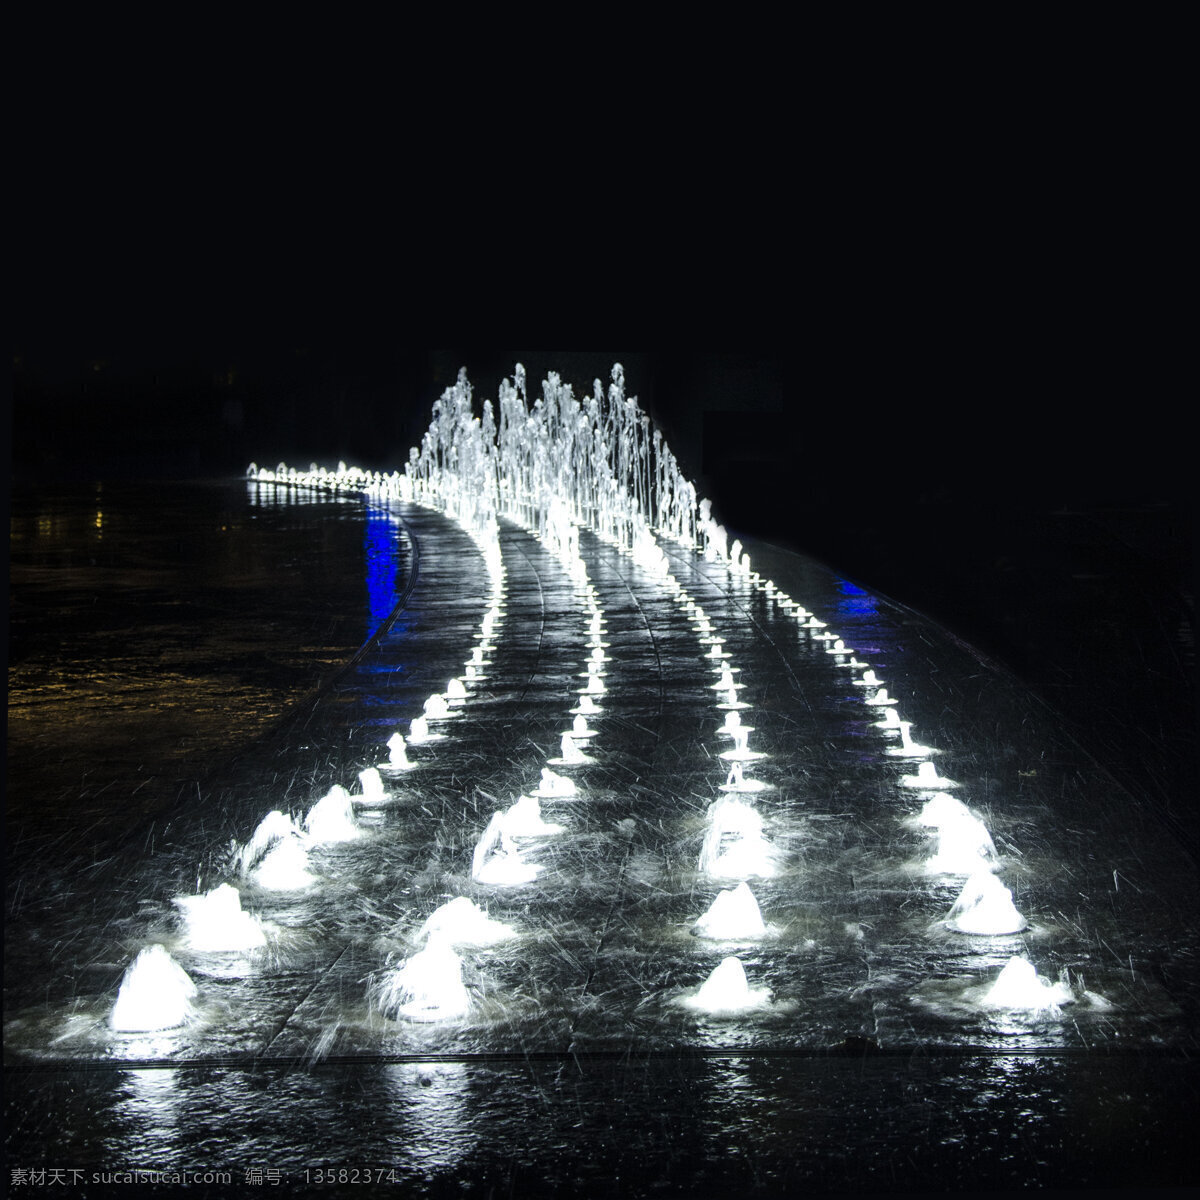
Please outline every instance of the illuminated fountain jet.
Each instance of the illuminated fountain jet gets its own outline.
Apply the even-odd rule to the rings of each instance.
[[[468,693],[462,681],[457,678],[452,678],[448,682],[444,698],[449,706],[463,705],[468,698]]]
[[[604,664],[610,660],[602,648],[593,648],[589,653],[586,663],[586,670],[580,674],[580,678],[602,678],[608,674]]]
[[[724,693],[723,699],[716,706],[718,709],[727,711],[736,709],[740,710],[750,707],[748,703],[737,700],[737,688],[731,688]]]
[[[893,708],[889,708],[882,720],[875,723],[877,728],[883,729],[887,731],[899,734],[903,723],[897,710]]]
[[[690,1009],[712,1015],[733,1015],[768,1007],[771,1000],[771,990],[767,988],[750,988],[743,965],[737,957],[731,956],[724,959],[695,993],[681,998],[678,1003]]]
[[[308,850],[297,838],[286,838],[277,842],[250,873],[249,877],[256,884],[264,889],[283,892],[304,890],[316,883],[316,878],[309,870]]]
[[[236,859],[242,875],[266,890],[289,891],[306,889],[316,882],[316,877],[309,872],[308,854],[304,836],[291,818],[275,809],[263,819],[248,842],[237,851]]]
[[[551,835],[562,832],[564,827],[560,824],[548,823],[542,817],[537,796],[521,796],[510,808],[503,813],[503,831],[511,837],[535,837]]]
[[[476,882],[499,886],[514,886],[530,882],[536,878],[540,870],[538,866],[524,861],[518,849],[505,829],[505,813],[495,812],[475,848],[472,861],[472,877]]]
[[[572,728],[567,734],[574,744],[596,736],[598,731],[588,726],[587,717],[581,712],[573,718]]]
[[[1058,1014],[1060,1005],[1074,1002],[1074,996],[1069,986],[1063,982],[1052,983],[1040,977],[1032,963],[1022,956],[1013,956],[1008,962],[980,1002],[984,1007],[1042,1013],[1053,1016]]]
[[[918,765],[918,775],[902,775],[899,781],[901,786],[932,791],[939,791],[960,786],[957,782],[939,775],[934,764],[930,762],[923,762]]]
[[[1003,935],[1016,933],[1026,928],[1028,923],[1014,906],[1011,893],[992,872],[976,870],[967,880],[960,894],[945,919],[945,926],[959,932],[981,935]]]
[[[754,731],[754,727],[743,725],[741,719],[740,712],[736,709],[730,709],[727,714],[723,725],[719,727],[718,732],[725,735],[735,737],[743,730],[746,735]]]
[[[419,745],[428,743],[432,741],[443,740],[446,735],[430,730],[428,717],[423,716],[417,716],[410,721],[410,730],[408,741],[410,745]]]
[[[462,979],[462,960],[447,942],[435,936],[431,938],[427,946],[409,959],[400,967],[387,973],[375,990],[374,1001],[377,1008],[389,1017],[400,1017],[419,1022],[433,1022],[463,1017],[469,1012],[470,998]]]
[[[723,692],[735,691],[744,688],[745,684],[735,682],[733,674],[741,668],[733,668],[726,662],[721,665],[720,677],[715,684],[709,685],[715,690]]]
[[[418,942],[435,939],[455,949],[492,946],[515,937],[517,932],[510,926],[495,920],[468,898],[458,897],[444,903],[429,916],[419,929],[414,940]]]
[[[186,943],[189,949],[196,952],[227,952],[252,950],[266,945],[267,937],[261,919],[241,909],[239,890],[227,883],[200,895],[177,897],[174,902],[180,910],[184,922]]]
[[[770,785],[758,780],[745,778],[743,762],[734,761],[730,769],[725,784],[721,785],[719,790],[726,793],[756,793],[767,789]]]
[[[939,828],[943,825],[972,815],[964,803],[944,792],[939,792],[926,801],[916,819],[918,824],[929,827]]]
[[[331,844],[355,840],[363,836],[364,832],[355,822],[351,796],[344,787],[335,784],[326,795],[311,808],[304,819],[304,827],[312,844]],[[382,794],[382,785],[377,771],[372,768],[373,775]]]
[[[603,710],[595,702],[590,694],[584,692],[580,694],[580,699],[577,706],[569,710],[573,714],[585,716],[600,714]]]
[[[541,778],[538,787],[532,795],[542,799],[558,799],[575,798],[578,793],[574,781],[569,778],[556,774],[547,767],[541,769]]]
[[[450,708],[442,694],[434,694],[425,700],[423,707],[425,721],[439,721],[446,720],[459,715],[456,711]]]
[[[278,810],[273,810],[262,819],[248,842],[239,848],[236,856],[238,867],[243,875],[247,875],[273,844],[281,839],[301,837],[300,831],[291,817]]]
[[[900,746],[889,747],[886,752],[889,756],[898,757],[926,757],[940,752],[936,749],[913,742],[910,734],[911,722],[899,721],[898,726],[901,738]],[[889,709],[889,713],[895,711]]]
[[[995,847],[986,826],[975,816],[969,814],[939,825],[937,833],[937,850],[925,866],[928,874],[954,874],[971,876],[980,871],[995,869]]]
[[[862,678],[854,680],[853,683],[858,686],[878,687],[882,685],[882,681],[878,679],[874,670],[870,669],[864,671]]]
[[[587,674],[587,684],[582,694],[597,695],[605,693],[607,689],[600,675],[589,671]]]
[[[846,647],[844,641],[839,638],[835,638],[832,645],[826,647],[825,653],[837,656],[853,656],[856,652],[852,649]]]
[[[483,644],[478,644],[473,648],[471,657],[466,663],[462,679],[463,683],[474,683],[487,679],[486,664]]]
[[[894,706],[899,702],[895,699],[890,697],[886,689],[881,688],[871,696],[865,699],[865,703],[870,706]]]
[[[186,1023],[196,1012],[192,1002],[198,993],[196,985],[162,945],[155,944],[142,949],[121,980],[117,999],[109,1017],[110,1028],[118,1032],[150,1032],[176,1028]]]
[[[768,757],[764,752],[752,751],[748,749],[748,739],[751,727],[741,726],[728,731],[734,740],[734,748],[720,753],[720,757],[730,762],[744,763]]]
[[[748,804],[731,796],[725,796],[713,803],[709,811],[709,827],[702,845],[698,866],[701,872],[712,877],[744,879],[751,876],[769,877],[775,874],[773,848],[763,835],[761,815]]]
[[[833,662],[835,667],[846,669],[856,669],[866,667],[868,663],[858,659],[851,651],[850,658],[838,658]]]
[[[730,654],[724,650],[724,644],[722,640],[718,638],[713,638],[710,649],[706,657],[710,661],[718,662],[732,658]]]
[[[417,765],[408,759],[405,740],[402,734],[397,731],[392,734],[387,743],[389,754],[389,762],[380,765],[380,769],[395,772],[412,769]]]
[[[561,752],[559,757],[547,760],[552,764],[559,766],[577,766],[596,762],[595,758],[586,754],[576,746],[571,734],[563,733],[561,737]]]
[[[707,911],[697,920],[691,932],[696,936],[719,940],[739,940],[756,939],[765,936],[766,930],[757,901],[747,883],[743,881],[734,888],[722,891],[717,896]]]

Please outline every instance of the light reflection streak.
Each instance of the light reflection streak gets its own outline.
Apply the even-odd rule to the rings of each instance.
[[[466,1064],[459,1062],[421,1062],[389,1065],[385,1070],[386,1085],[396,1108],[397,1152],[409,1156],[412,1168],[427,1176],[432,1176],[454,1166],[472,1152],[478,1139],[467,1114],[470,1078]]]

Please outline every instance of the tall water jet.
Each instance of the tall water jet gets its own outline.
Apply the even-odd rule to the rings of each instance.
[[[239,890],[226,882],[203,894],[175,898],[174,903],[179,907],[184,921],[186,942],[190,950],[197,952],[226,952],[252,950],[264,946],[267,940],[261,919],[241,909]]]
[[[400,1017],[419,1022],[432,1022],[463,1017],[470,1011],[470,998],[462,979],[462,960],[449,944],[435,936],[424,949],[415,954],[400,967],[388,973],[376,988],[374,999],[376,1007],[387,1016]]]
[[[747,883],[743,881],[734,888],[720,892],[709,908],[697,921],[691,930],[694,935],[717,940],[740,940],[761,938],[767,933],[757,901]]]
[[[1016,933],[1026,928],[1028,924],[1014,906],[1011,893],[992,872],[976,870],[968,879],[945,920],[946,926],[957,931],[970,934],[996,936]]]
[[[193,999],[199,993],[196,985],[162,945],[155,944],[142,949],[123,977],[117,998],[109,1018],[110,1027],[117,1032],[150,1032],[180,1027],[194,1015]]]

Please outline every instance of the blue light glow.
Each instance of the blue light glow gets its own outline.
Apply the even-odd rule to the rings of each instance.
[[[366,638],[370,638],[391,613],[396,603],[396,582],[398,570],[395,525],[384,511],[367,507],[364,539],[364,552],[368,607],[368,619]]]
[[[874,597],[848,580],[837,578],[836,582],[845,599],[840,600],[837,605],[838,613],[845,616],[872,616],[877,615],[877,611]]]

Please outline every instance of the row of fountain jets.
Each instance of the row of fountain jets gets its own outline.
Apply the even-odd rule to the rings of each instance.
[[[778,861],[752,797],[770,786],[746,773],[767,754],[750,749],[739,670],[707,615],[673,575],[645,514],[655,513],[657,533],[726,566],[732,583],[758,589],[858,687],[894,757],[917,761],[917,771],[899,783],[927,797],[914,820],[937,835],[927,872],[967,878],[944,923],[957,933],[1011,935],[1028,927],[999,878],[995,847],[984,823],[950,793],[958,784],[939,775],[931,758],[939,751],[916,743],[883,682],[827,625],[751,567],[749,558],[712,518],[660,439],[623,390],[623,373],[615,367],[606,409],[599,383],[584,410],[553,374],[530,415],[520,366],[515,383],[501,386],[499,438],[486,403],[482,421],[473,417],[465,374],[435,407],[433,423],[403,474],[374,475],[340,464],[337,471],[249,468],[250,480],[275,486],[363,492],[374,502],[396,499],[436,507],[460,524],[477,545],[490,577],[489,603],[463,674],[424,702],[423,711],[387,741],[388,760],[361,770],[358,795],[337,784],[297,822],[291,815],[272,810],[232,856],[231,874],[262,889],[293,893],[316,885],[309,849],[366,836],[354,808],[389,803],[383,778],[415,770],[408,748],[436,745],[486,678],[506,610],[505,571],[499,538],[500,513],[529,527],[566,569],[587,609],[587,661],[572,720],[536,787],[493,816],[475,846],[470,873],[478,886],[513,887],[530,883],[540,872],[521,847],[528,840],[559,834],[564,826],[544,820],[540,805],[579,798],[573,773],[597,760],[586,751],[598,732],[588,722],[602,715],[608,662],[605,618],[579,549],[578,528],[584,524],[655,577],[687,614],[713,672],[716,707],[725,714],[718,733],[733,744],[719,753],[728,771],[709,810],[697,868],[706,877],[739,883],[720,892],[692,929],[699,937],[745,944],[769,932],[748,880],[775,875]],[[461,895],[433,911],[417,932],[418,953],[372,980],[372,1001],[386,1015],[428,1022],[463,1017],[471,1007],[458,951],[514,938],[518,933]],[[198,989],[161,944],[144,948],[125,975],[109,1021],[115,1031],[172,1029],[188,1021]],[[253,950],[268,943],[268,929],[260,918],[242,909],[239,888],[228,881],[205,893],[176,898],[189,950],[198,954]],[[1051,1011],[1074,998],[1067,983],[1043,980],[1027,957],[1013,956],[981,998],[984,1006]],[[751,986],[739,957],[726,956],[701,987],[681,995],[679,1003],[708,1013],[732,1014],[771,1004],[770,990]],[[574,477],[563,477],[563,463],[576,468]]]

